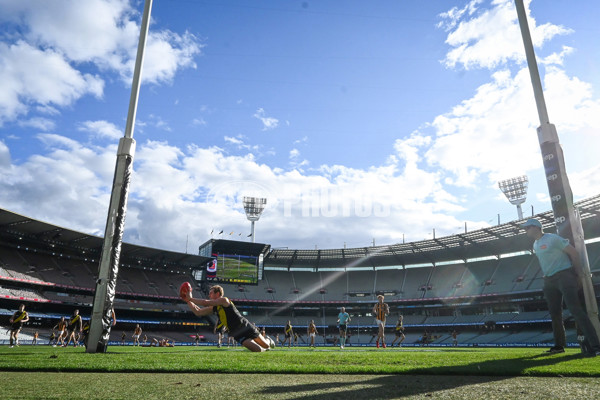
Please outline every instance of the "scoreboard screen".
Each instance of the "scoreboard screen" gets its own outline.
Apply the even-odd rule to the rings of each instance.
[[[213,259],[207,263],[206,270],[205,280],[214,282],[246,284],[258,285],[258,257],[245,255],[235,255],[212,253]]]
[[[269,245],[254,243],[224,240],[211,239],[199,247],[199,255],[210,259],[201,268],[192,272],[193,277],[197,281],[201,281],[215,283],[223,283],[247,285],[257,285],[258,281],[262,279],[263,263],[264,257],[270,247]]]

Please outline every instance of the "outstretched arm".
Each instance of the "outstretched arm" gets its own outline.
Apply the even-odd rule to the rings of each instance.
[[[191,311],[197,316],[205,316],[211,314],[214,306],[218,306],[229,307],[230,303],[228,299],[224,297],[219,298],[214,300],[198,299],[192,297],[192,292],[191,290],[186,293],[184,300],[188,305]]]
[[[197,316],[205,316],[211,314],[213,310],[212,307],[199,307],[191,301],[187,301],[187,304],[191,311]]]

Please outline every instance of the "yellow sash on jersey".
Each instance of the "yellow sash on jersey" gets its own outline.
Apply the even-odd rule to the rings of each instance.
[[[21,315],[15,319],[14,318],[13,323],[16,323],[20,321],[26,317],[27,313],[26,311],[23,311]]]
[[[74,326],[76,322],[80,319],[80,315],[75,316],[69,323],[72,326]]]

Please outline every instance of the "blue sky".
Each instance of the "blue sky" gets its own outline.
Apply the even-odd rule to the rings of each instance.
[[[550,210],[536,130],[539,124],[513,0],[433,1],[299,1],[159,0],[154,3],[134,135],[137,145],[124,240],[138,244],[191,253],[210,236],[244,241],[251,230],[240,203],[243,196],[267,197],[267,207],[256,227],[256,240],[278,247],[307,248],[359,247],[425,239],[464,231],[502,222],[516,219],[517,212],[498,189],[497,181],[527,173],[531,182],[524,214]],[[143,2],[123,0],[53,1],[0,1],[0,207],[69,228],[99,235],[103,234],[118,142],[124,131]],[[551,120],[557,127],[576,201],[599,193],[600,102],[599,2],[525,1]]]

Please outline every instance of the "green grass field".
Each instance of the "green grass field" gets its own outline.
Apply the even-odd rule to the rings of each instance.
[[[219,349],[212,347],[151,348],[111,346],[106,354],[86,354],[83,348],[56,348],[40,346],[22,346],[16,349],[0,346],[0,398],[7,399],[84,398],[88,399],[127,398],[159,399],[178,398],[210,398],[219,392],[218,398],[268,399],[395,398],[521,398],[526,394],[536,394],[538,398],[600,398],[600,358],[582,358],[578,349],[569,349],[565,354],[543,356],[543,349],[529,348],[486,349],[482,348],[396,348],[391,349],[359,348],[276,349],[259,355],[242,349]],[[28,382],[17,392],[11,391],[16,382]]]

